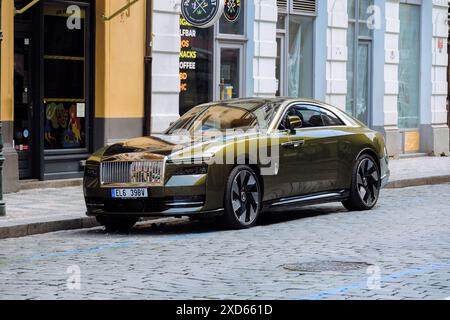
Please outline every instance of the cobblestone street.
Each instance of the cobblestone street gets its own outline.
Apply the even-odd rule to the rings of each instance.
[[[102,228],[61,232],[0,241],[0,299],[177,299],[368,299],[444,299],[450,296],[450,184],[401,189],[384,190],[378,207],[370,212],[347,212],[338,204],[324,205],[266,213],[259,226],[250,230],[236,231],[219,230],[183,220],[160,228],[153,227],[149,224],[139,226],[129,234],[106,234]],[[68,280],[79,267],[82,288],[69,289]]]

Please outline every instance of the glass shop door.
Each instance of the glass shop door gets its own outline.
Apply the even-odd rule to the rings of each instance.
[[[77,177],[81,173],[80,161],[84,159],[89,152],[89,129],[91,77],[89,76],[90,70],[90,28],[89,17],[90,7],[88,3],[80,2],[67,2],[48,0],[43,3],[41,43],[42,48],[41,97],[42,106],[41,113],[41,151],[44,156],[42,162],[43,180]]]
[[[228,44],[220,43],[219,46],[218,55],[220,70],[215,74],[220,78],[216,79],[218,84],[218,88],[216,96],[216,100],[226,100],[240,98],[242,95],[244,90],[243,85],[243,72],[244,46],[239,44]]]

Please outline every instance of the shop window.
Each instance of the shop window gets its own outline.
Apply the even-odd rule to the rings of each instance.
[[[420,84],[420,6],[410,4],[400,3],[400,34],[399,49],[400,53],[398,78],[399,78],[398,114],[399,119],[398,126],[403,129],[407,129],[418,128],[419,124]]]
[[[277,96],[283,96],[313,98],[314,56],[314,24],[317,7],[317,1],[278,0],[277,5],[279,14],[277,24],[277,48],[276,74],[278,85]]]
[[[373,0],[348,0],[348,11],[349,23],[347,33],[347,46],[348,50],[347,69],[347,88],[346,111],[364,123],[369,124],[371,112],[370,95],[371,92],[370,79],[372,47],[372,31],[368,24],[370,13],[370,8],[373,4]]]
[[[213,89],[213,41],[214,27],[203,29],[194,27],[187,23],[185,19],[181,17],[180,22],[181,43],[180,60],[180,114],[183,115],[193,107],[197,105],[211,101]]]
[[[312,97],[313,93],[312,81],[313,69],[313,17],[308,17],[291,15],[289,18],[289,45],[287,66],[288,70],[287,74],[288,78],[288,95],[291,97]]]

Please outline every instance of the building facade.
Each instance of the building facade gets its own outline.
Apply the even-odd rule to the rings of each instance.
[[[95,1],[23,0],[3,2],[2,11],[3,48],[2,61],[1,112],[6,160],[4,176],[7,190],[15,191],[22,179],[54,179],[80,177],[82,168],[81,162],[95,149],[118,140],[142,135],[145,131],[162,132],[168,125],[195,105],[213,100],[255,96],[264,97],[280,96],[313,98],[325,101],[347,111],[369,126],[385,133],[390,154],[396,156],[406,153],[423,153],[436,155],[449,154],[449,132],[447,107],[448,85],[448,0],[242,0],[239,18],[232,23],[223,18],[212,27],[205,29],[192,27],[180,15],[180,0],[99,0]],[[145,66],[147,46],[151,46],[151,102],[147,106]],[[151,36],[148,42],[149,17],[145,15],[151,5]],[[29,4],[35,4],[26,11],[20,11]]]
[[[18,191],[20,180],[42,180],[76,178],[82,176],[82,163],[95,149],[118,139],[129,138],[142,135],[144,124],[144,59],[146,43],[146,0],[138,1],[126,10],[122,10],[130,1],[90,0],[73,1],[49,0],[2,1],[2,29],[4,36],[2,58],[1,115],[5,157],[4,180],[6,192]]]

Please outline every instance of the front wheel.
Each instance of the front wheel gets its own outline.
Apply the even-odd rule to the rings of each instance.
[[[133,228],[134,225],[138,222],[139,218],[135,217],[121,216],[97,216],[96,218],[99,224],[105,227],[106,231],[111,232],[121,231],[124,232],[128,231]]]
[[[225,213],[222,217],[222,221],[229,227],[237,229],[244,229],[253,227],[256,223],[260,213],[262,199],[260,183],[256,174],[250,167],[243,165],[242,166],[238,166],[231,171],[227,184],[225,192],[225,201],[224,205],[225,209]]]
[[[352,176],[352,183],[350,193],[350,198],[346,201],[343,202],[344,207],[351,211],[360,211],[372,209],[378,201],[381,185],[380,172],[377,164],[373,158],[369,155],[362,155],[356,163]]]

